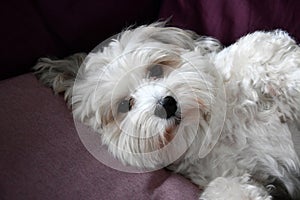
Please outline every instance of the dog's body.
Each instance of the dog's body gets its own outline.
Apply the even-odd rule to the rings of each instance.
[[[65,96],[73,110],[74,117],[88,125],[101,134],[102,140],[113,155],[125,163],[142,168],[155,168],[167,166],[171,170],[183,174],[205,190],[199,199],[213,200],[218,199],[249,199],[253,200],[270,199],[300,199],[300,163],[295,150],[288,124],[294,125],[292,130],[297,130],[300,114],[300,47],[283,31],[265,32],[257,32],[247,35],[231,46],[223,49],[216,39],[200,37],[191,32],[175,28],[162,27],[159,23],[125,31],[116,39],[111,41],[108,46],[88,55],[80,70],[80,63],[85,59],[86,54],[77,54],[65,60],[42,59],[35,67],[42,81],[53,88],[57,92],[65,92]]]

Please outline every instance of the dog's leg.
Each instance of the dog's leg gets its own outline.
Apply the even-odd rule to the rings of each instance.
[[[239,83],[238,91],[243,97],[255,102],[263,109],[268,109],[269,106],[276,106],[281,114],[281,120],[285,121],[288,119],[300,119],[300,47],[287,33],[278,30],[271,32],[266,32],[258,31],[243,37],[236,43],[220,52],[216,57],[215,63],[217,67],[224,76],[225,81],[229,81],[232,83]]]
[[[284,127],[286,122],[299,124],[300,118],[300,47],[287,33],[278,30],[271,32],[264,32],[260,31],[247,35],[231,46],[221,51],[216,57],[215,63],[217,67],[223,75],[226,83],[230,89],[232,96],[228,95],[228,101],[234,102],[238,102],[245,107],[250,105],[254,108],[256,113],[270,113],[262,117],[270,119],[270,116],[276,115],[277,119],[278,129],[271,134],[278,133],[277,138],[281,137],[285,140],[290,140],[290,132],[285,132],[287,136],[278,127]],[[271,151],[266,152],[262,155],[270,155],[277,160],[275,164],[279,166],[281,176],[273,175],[282,181],[292,199],[300,199],[300,167],[299,160],[293,147],[287,148],[286,146],[281,148],[282,152],[276,155]],[[272,149],[278,150],[278,146],[269,143]],[[281,140],[276,144],[282,144]],[[275,135],[270,135],[271,139]],[[268,129],[266,132],[271,133]],[[264,160],[268,159],[267,156]]]
[[[204,191],[200,197],[200,200],[256,200],[271,200],[272,198],[268,193],[268,191],[262,186],[251,180],[249,175],[245,174],[244,176],[238,177],[226,177],[228,178],[222,177],[216,178],[216,179],[212,181]]]
[[[51,87],[56,94],[65,92],[65,99],[69,101],[72,91],[72,87],[74,83],[76,76],[77,72],[86,56],[86,53],[78,53],[73,55],[72,55],[63,59],[40,58],[37,63],[33,68],[35,74],[39,79],[42,83],[49,87]]]

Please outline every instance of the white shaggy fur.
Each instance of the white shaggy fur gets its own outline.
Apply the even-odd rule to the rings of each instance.
[[[223,49],[217,40],[207,37],[201,37],[192,32],[170,27],[165,27],[161,24],[153,24],[123,31],[117,38],[110,41],[107,46],[89,54],[79,69],[80,61],[87,55],[78,54],[64,60],[41,59],[34,68],[44,83],[53,87],[56,92],[66,91],[65,96],[72,109],[75,118],[83,122],[101,134],[102,140],[112,154],[124,163],[142,168],[157,168],[166,166],[170,169],[185,176],[205,190],[199,199],[207,200],[228,199],[264,200],[275,199],[300,199],[300,164],[292,139],[292,134],[298,134],[295,127],[299,126],[300,108],[300,48],[288,34],[282,31],[265,32],[259,31],[245,36],[232,45]],[[166,96],[175,98],[177,108],[171,117],[160,117],[153,112],[161,100]],[[120,104],[128,103],[128,111],[120,111]],[[157,66],[159,70],[153,73],[152,69]]]

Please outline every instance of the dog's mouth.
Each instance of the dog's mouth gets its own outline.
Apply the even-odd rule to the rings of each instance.
[[[173,116],[169,119],[167,120],[171,121],[169,125],[166,127],[162,136],[160,139],[160,147],[162,148],[170,143],[176,135],[178,128],[181,122],[181,115],[179,113],[175,113],[177,114]]]
[[[180,109],[178,105],[177,100],[172,96],[165,96],[157,101],[154,111],[154,115],[159,118],[166,121],[166,127],[162,132],[159,137],[160,148],[164,147],[165,146],[171,142],[174,137],[175,137],[177,128],[181,122],[181,118]]]

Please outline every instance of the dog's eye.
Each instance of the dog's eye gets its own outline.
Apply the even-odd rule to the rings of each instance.
[[[153,66],[151,66],[151,68],[149,70],[149,77],[152,78],[161,78],[163,75],[163,69],[161,65],[157,64]]]
[[[132,98],[131,98],[128,100],[125,99],[120,102],[118,106],[118,112],[122,113],[126,113],[131,110],[132,107],[134,102]]]

